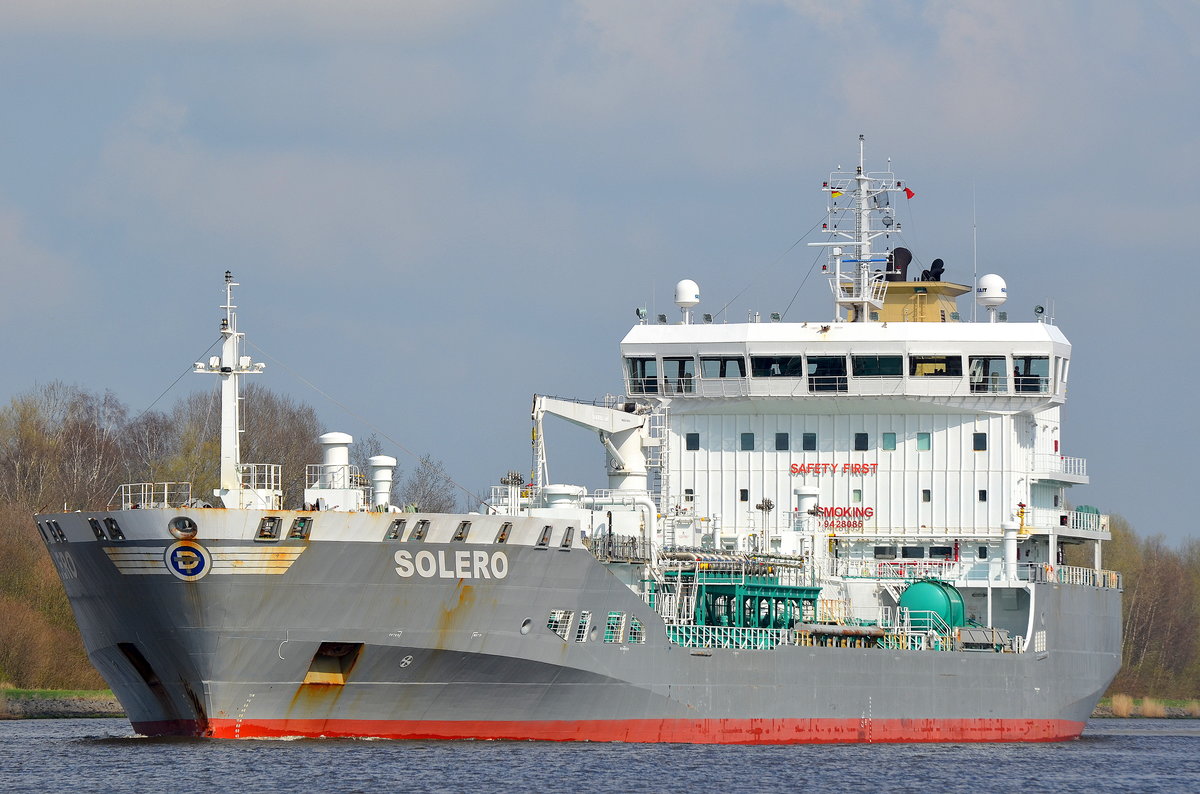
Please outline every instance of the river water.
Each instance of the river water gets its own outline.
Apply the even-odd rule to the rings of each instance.
[[[399,792],[438,791],[486,794],[495,791],[742,791],[953,792],[1183,792],[1200,790],[1200,720],[1092,720],[1081,740],[1054,744],[719,746],[574,743],[323,740],[213,740],[151,739],[135,735],[123,718],[0,721],[0,792],[228,792]]]

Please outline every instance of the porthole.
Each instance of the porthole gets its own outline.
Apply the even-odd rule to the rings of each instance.
[[[177,516],[168,523],[168,528],[171,535],[180,540],[186,540],[194,538],[196,536],[198,529],[196,522],[188,516]]]
[[[521,623],[520,633],[523,635],[527,635],[530,633],[532,625],[532,618],[527,618]]]

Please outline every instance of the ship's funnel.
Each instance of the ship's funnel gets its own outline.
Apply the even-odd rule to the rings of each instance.
[[[338,432],[330,432],[322,435],[318,438],[318,442],[323,446],[323,463],[321,475],[317,487],[331,489],[342,489],[350,487],[349,447],[353,442],[353,438],[349,434]]]
[[[391,492],[395,467],[397,463],[396,458],[379,454],[368,459],[369,478],[372,484],[372,505],[374,509],[385,510],[390,504]]]

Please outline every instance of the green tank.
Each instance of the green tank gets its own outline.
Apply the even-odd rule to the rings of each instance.
[[[965,612],[963,599],[958,590],[950,584],[935,580],[922,580],[907,587],[901,595],[898,605],[915,613],[936,613],[949,627],[960,627],[965,625]],[[917,614],[912,617],[914,628],[931,628],[929,618]]]

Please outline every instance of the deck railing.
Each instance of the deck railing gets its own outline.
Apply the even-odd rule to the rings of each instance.
[[[1025,519],[1027,526],[1037,529],[1065,528],[1076,532],[1100,534],[1107,532],[1107,517],[1099,513],[1060,509],[1035,507],[1028,509]]]
[[[829,570],[832,575],[843,578],[912,581],[928,578],[934,578],[946,581],[982,585],[990,580],[993,586],[1002,586],[1006,582],[1005,567],[1003,561],[973,560],[952,561],[932,560],[907,560],[883,561],[842,559],[835,561]],[[1072,585],[1116,589],[1123,588],[1122,574],[1114,571],[1074,566],[1052,565],[1044,563],[1020,563],[1016,565],[1017,580],[1024,582],[1053,582]]]
[[[109,500],[108,509],[144,509],[178,507],[186,506],[191,500],[191,482],[162,482],[160,483],[132,483],[120,485]]]
[[[1039,453],[1034,455],[1033,467],[1035,471],[1057,473],[1075,476],[1087,476],[1087,462],[1085,458],[1064,456],[1055,454]]]

